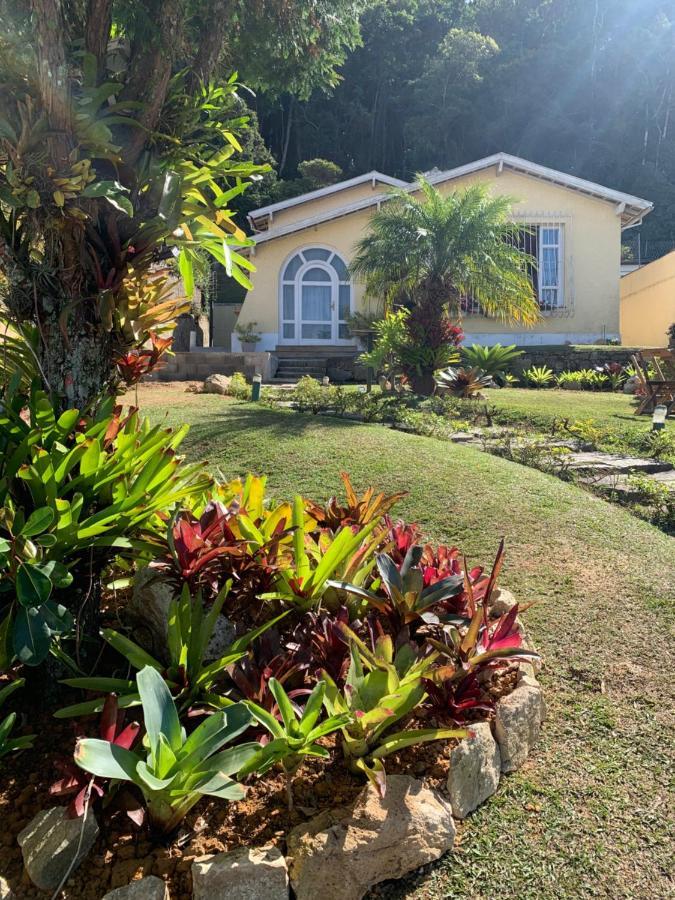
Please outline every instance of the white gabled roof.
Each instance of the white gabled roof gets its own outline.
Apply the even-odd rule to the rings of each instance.
[[[623,228],[634,223],[653,209],[653,203],[629,194],[611,189],[599,184],[540,165],[519,157],[500,152],[468,164],[448,170],[431,174],[428,179],[432,185],[455,179],[496,165],[500,171],[505,168],[560,185],[603,200],[616,203],[619,208],[616,213],[621,215]]]
[[[426,177],[434,185],[456,179],[468,174],[495,166],[501,171],[506,168],[565,187],[614,204],[616,214],[621,217],[622,228],[636,224],[654,208],[652,202],[631,195],[504,153],[498,153],[459,167],[441,172],[433,171]],[[389,199],[391,193],[383,192],[337,208],[281,226],[273,226],[267,231],[252,236],[256,243],[262,243],[327,222],[382,203]],[[411,192],[418,188],[417,182],[407,183],[374,173],[369,174],[307,194],[282,203],[269,206],[250,214],[252,219],[288,205],[295,205],[336,190],[372,179],[401,188]]]
[[[319,199],[368,182],[375,184],[379,183],[395,187],[406,187],[409,183],[376,171],[372,171],[367,173],[282,201],[249,212],[249,218],[254,226],[256,221],[272,215],[277,211],[284,210],[314,200]]]

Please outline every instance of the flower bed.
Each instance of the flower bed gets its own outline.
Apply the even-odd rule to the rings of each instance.
[[[54,892],[67,879],[66,897],[96,898],[141,876],[156,875],[168,882],[173,898],[211,894],[210,879],[227,879],[229,862],[193,863],[205,854],[242,851],[273,845],[290,858],[290,880],[298,897],[311,896],[328,865],[344,866],[344,897],[358,897],[383,877],[397,877],[452,848],[454,815],[462,818],[497,789],[501,772],[520,767],[538,733],[543,711],[540,689],[532,677],[539,658],[524,637],[516,603],[496,586],[505,553],[501,544],[491,569],[470,566],[457,548],[423,544],[418,527],[389,518],[400,496],[356,492],[344,474],[345,498],[319,504],[300,497],[279,502],[266,497],[264,478],[218,483],[174,456],[180,436],[142,425],[135,414],[107,409],[93,419],[49,416],[44,401],[34,396],[5,430],[6,460],[27,459],[20,479],[5,471],[3,562],[10,600],[3,613],[8,678],[27,672],[26,708],[44,692],[44,660],[54,655],[67,677],[51,687],[43,714],[29,722],[35,746],[5,760],[5,876],[22,897],[40,896],[30,883]],[[245,857],[253,878],[286,879],[283,856],[262,850],[255,862]],[[81,612],[99,577],[103,582],[100,643]],[[363,844],[363,818],[381,833],[381,853],[346,852]],[[45,622],[39,641],[31,643],[23,626],[26,615]],[[337,834],[350,835],[342,850],[323,851]],[[409,849],[391,859],[391,841]],[[71,866],[78,843],[83,859]]]

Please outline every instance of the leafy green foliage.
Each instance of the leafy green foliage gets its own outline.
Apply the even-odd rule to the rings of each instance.
[[[10,737],[15,724],[17,716],[13,711],[5,717],[0,723],[0,758],[11,753],[32,747],[32,743],[36,735],[24,735],[14,738]],[[25,683],[25,679],[19,678],[0,688],[0,706],[16,691],[20,689]]]
[[[282,614],[235,640],[221,657],[207,664],[204,658],[230,587],[229,583],[219,593],[207,613],[200,592],[194,599],[185,585],[179,599],[174,597],[170,603],[168,613],[168,667],[153,657],[134,641],[112,629],[104,629],[102,635],[106,642],[125,658],[132,667],[139,670],[148,666],[160,673],[175,696],[175,701],[181,713],[198,705],[221,709],[233,703],[217,691],[225,670],[246,655],[247,649],[254,640],[282,618]],[[104,693],[117,692],[120,696],[120,708],[136,705],[140,700],[133,681],[98,677],[75,677],[63,682],[72,687]],[[61,709],[55,715],[60,718],[87,715],[102,709],[105,701],[101,698]]]
[[[523,376],[528,386],[536,388],[542,388],[549,387],[555,382],[555,376],[552,370],[546,366],[532,366],[523,371]]]
[[[419,657],[412,644],[404,644],[395,653],[392,638],[386,635],[379,636],[372,652],[354,632],[342,626],[350,641],[350,663],[345,689],[341,691],[329,676],[324,676],[327,684],[324,703],[331,716],[350,714],[352,721],[343,728],[343,750],[349,765],[354,771],[364,773],[383,795],[386,788],[386,775],[382,759],[407,747],[432,740],[465,737],[468,732],[454,729],[413,729],[387,734],[390,728],[421,704],[425,696],[422,678],[430,672],[435,656]]]
[[[499,343],[489,346],[474,344],[470,347],[464,346],[461,351],[462,357],[469,367],[473,369],[478,369],[501,385],[506,384],[506,377],[509,373],[509,369],[514,360],[523,355],[523,351],[517,349],[515,345],[503,346]]]
[[[330,759],[329,751],[317,743],[319,739],[340,729],[350,721],[351,716],[348,712],[321,719],[326,688],[326,682],[319,680],[309,696],[300,715],[281,684],[274,677],[269,680],[269,688],[276,702],[278,717],[251,701],[247,705],[255,719],[268,730],[272,738],[263,748],[253,755],[240,771],[240,776],[255,772],[263,773],[276,763],[280,763],[289,780],[288,787],[289,808],[293,806],[290,780],[307,756]]]
[[[152,534],[164,529],[159,516],[184,497],[203,492],[210,482],[200,466],[181,464],[175,452],[188,427],[175,432],[142,421],[136,410],[124,415],[110,398],[90,417],[72,409],[58,415],[44,392],[34,391],[29,398],[16,390],[16,381],[7,390],[0,417],[0,566],[4,593],[13,592],[2,610],[4,644],[0,648],[0,666],[7,667],[14,655],[29,666],[41,663],[59,638],[73,630],[73,617],[65,593],[55,594],[73,583],[73,572],[84,555],[90,555],[100,566],[117,554],[146,549]]]
[[[226,712],[217,712],[207,718],[188,736],[182,726],[171,694],[160,674],[152,666],[146,666],[137,674],[136,683],[143,709],[143,717],[147,736],[143,750],[136,752],[104,740],[86,738],[78,741],[74,756],[76,764],[97,777],[133,782],[143,793],[151,823],[164,833],[171,833],[201,796],[207,795],[230,801],[241,799],[245,794],[244,788],[232,778],[260,747],[258,743],[243,743],[225,750],[221,749],[245,731],[251,722],[251,714],[243,703],[232,705]]]

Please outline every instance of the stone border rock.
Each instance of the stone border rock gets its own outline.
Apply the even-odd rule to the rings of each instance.
[[[478,722],[470,727],[470,735],[451,749],[448,782],[443,793],[408,775],[389,775],[385,797],[381,798],[373,785],[366,785],[351,805],[322,812],[287,835],[287,858],[274,845],[260,848],[245,847],[195,860],[192,866],[193,900],[288,900],[291,886],[297,900],[313,900],[324,895],[332,900],[359,900],[375,885],[386,880],[397,879],[437,859],[453,848],[456,830],[455,819],[462,820],[497,791],[502,775],[520,769],[537,741],[546,712],[542,689],[534,674],[541,670],[541,660],[520,663],[515,690],[497,701],[494,722]],[[40,812],[19,836],[27,872],[35,884],[44,889],[55,888],[76,852],[81,820],[67,820],[63,806]],[[105,896],[143,900],[163,900],[161,879],[149,876]],[[489,612],[496,617],[506,614],[517,602],[512,593],[501,588],[494,592]],[[81,861],[95,841],[98,827],[92,813],[77,863]],[[0,897],[12,897],[10,887],[0,879]],[[534,649],[522,623],[518,621],[527,649]]]

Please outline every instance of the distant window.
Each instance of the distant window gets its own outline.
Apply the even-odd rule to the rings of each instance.
[[[563,225],[559,223],[530,224],[516,229],[513,238],[514,245],[520,248],[532,258],[532,262],[528,267],[530,277],[540,309],[545,312],[563,309],[565,305],[563,288],[564,282]],[[480,305],[475,299],[468,295],[461,298],[461,309],[464,316],[483,315]]]

